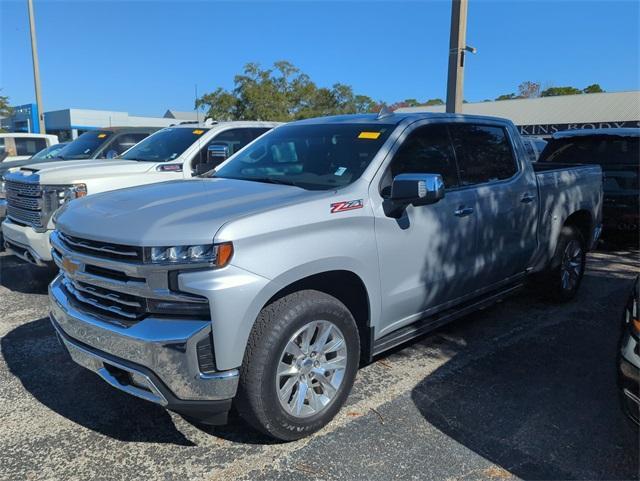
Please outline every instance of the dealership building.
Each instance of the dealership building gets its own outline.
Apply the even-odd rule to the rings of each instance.
[[[44,113],[45,126],[47,133],[56,134],[60,140],[74,139],[79,135],[89,130],[119,126],[135,126],[164,127],[186,121],[198,121],[198,114],[194,112],[181,112],[173,110],[167,110],[163,117],[148,117],[131,115],[127,112],[68,108],[62,110],[50,111]],[[39,132],[38,121],[38,112],[36,104],[28,104],[13,107],[13,114],[1,120],[0,124],[6,131],[21,132]],[[199,114],[201,120],[204,115]]]
[[[584,94],[524,99],[517,99],[463,104],[463,113],[508,118],[516,124],[522,135],[549,137],[555,132],[565,130],[622,127],[640,127],[640,91]],[[402,112],[445,112],[445,105],[413,107],[397,109]]]

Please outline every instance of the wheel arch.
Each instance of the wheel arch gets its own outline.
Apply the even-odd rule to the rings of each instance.
[[[278,291],[264,304],[263,308],[289,294],[303,290],[316,290],[334,297],[344,304],[354,317],[360,337],[361,353],[361,361],[367,362],[372,358],[373,330],[371,326],[371,307],[370,296],[364,281],[359,275],[349,270],[338,269],[315,273],[289,283]]]

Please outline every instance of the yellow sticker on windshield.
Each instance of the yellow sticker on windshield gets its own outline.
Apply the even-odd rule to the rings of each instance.
[[[200,135],[204,133],[204,130],[198,129],[194,130],[191,132],[196,135]]]
[[[107,136],[107,134],[103,133],[99,133],[97,137],[99,138],[103,138]]]
[[[381,134],[380,132],[372,132],[362,131],[358,136],[359,139],[371,139],[373,140],[378,139]]]

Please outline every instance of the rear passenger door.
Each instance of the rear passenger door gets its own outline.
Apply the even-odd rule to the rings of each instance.
[[[525,271],[537,245],[537,220],[538,210],[537,187],[535,176],[531,168],[526,169],[516,160],[521,157],[517,152],[517,145],[513,143],[505,126],[497,124],[452,123],[450,129],[459,170],[461,189],[471,189],[474,193],[474,215],[476,219],[476,256],[470,267],[477,275],[475,289],[481,289]]]

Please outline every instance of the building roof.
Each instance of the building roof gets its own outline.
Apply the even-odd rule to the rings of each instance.
[[[179,111],[168,109],[164,115],[165,118],[169,118],[186,121],[196,121],[204,119],[204,114],[193,111],[183,112],[185,111]]]
[[[518,125],[590,123],[621,121],[640,121],[640,91],[584,94],[496,101],[463,104],[463,113],[508,118]],[[395,112],[445,112],[445,105],[436,106],[408,107],[399,109]]]

